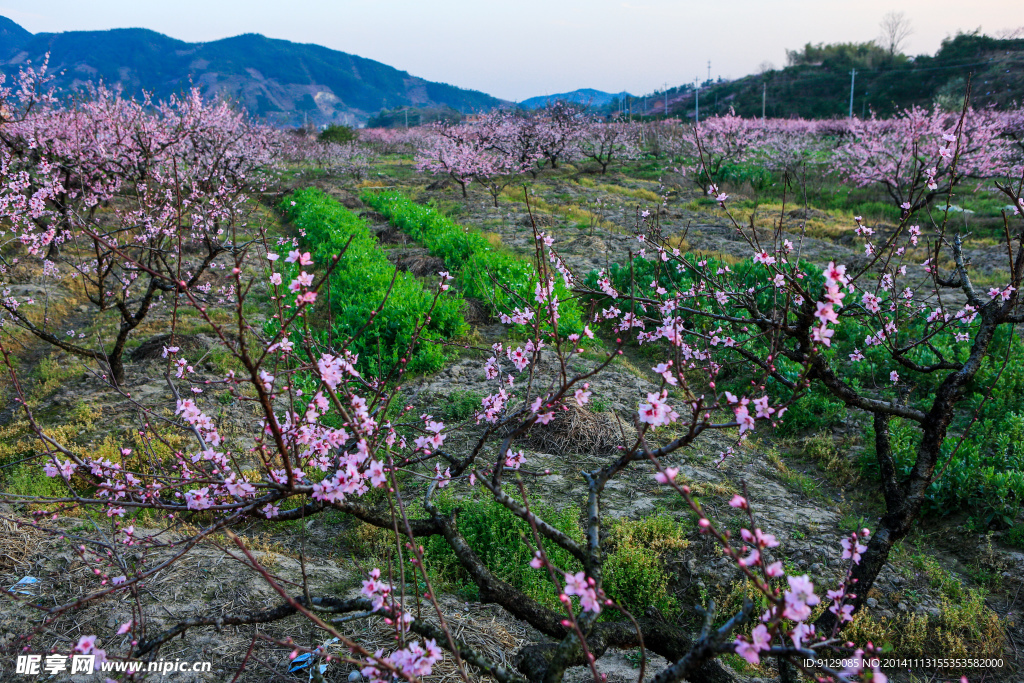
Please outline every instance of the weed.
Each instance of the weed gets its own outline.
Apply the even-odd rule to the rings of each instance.
[[[444,412],[446,419],[453,421],[460,422],[469,418],[481,407],[482,394],[478,392],[470,390],[455,390],[448,396]]]
[[[634,669],[638,669],[643,661],[643,655],[639,649],[634,649],[626,652],[623,656],[630,664]]]
[[[810,498],[827,499],[817,483],[811,477],[798,471],[790,469],[782,460],[776,449],[770,449],[766,454],[767,459],[776,469],[776,477],[786,486]]]
[[[1010,528],[1002,537],[1003,542],[1011,546],[1024,549],[1024,523],[1017,523]]]
[[[507,581],[538,601],[553,608],[559,606],[558,593],[551,584],[546,570],[538,570],[528,567],[533,555],[533,537],[528,524],[495,500],[457,500],[449,495],[439,497],[437,506],[446,511],[458,510],[458,529],[483,562],[501,579]],[[682,547],[681,530],[669,519],[651,521],[618,523],[613,532],[614,548],[606,557],[604,565],[604,588],[608,595],[633,613],[642,614],[649,605],[667,614],[675,614],[679,607],[668,591],[669,576],[662,566],[658,553],[645,541],[660,547]],[[426,565],[437,584],[469,596],[476,595],[476,588],[444,539],[434,536],[426,544]],[[574,538],[582,538],[578,509],[573,507],[555,510],[542,503],[531,501],[531,509],[561,531]],[[550,562],[561,571],[576,572],[581,569],[578,562],[567,552],[549,541],[542,541]],[[616,612],[610,611],[604,618],[616,618]]]
[[[647,547],[660,554],[670,551],[682,550],[689,546],[689,542],[686,538],[684,529],[671,517],[667,515],[655,514],[639,520],[617,519],[613,521],[607,535],[608,542],[614,547],[630,546]]]
[[[839,453],[835,441],[829,433],[821,432],[814,436],[803,439],[803,455],[812,460],[825,470],[827,478],[835,485],[847,485],[856,480],[857,476],[849,461]]]

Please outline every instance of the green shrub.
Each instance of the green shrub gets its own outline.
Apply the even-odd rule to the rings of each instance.
[[[927,490],[926,514],[946,514],[968,508],[984,526],[1007,527],[1015,521],[1024,497],[1024,342],[1011,329],[997,330],[988,355],[967,390],[942,449],[937,472],[942,474]],[[878,331],[872,322],[859,318],[843,318],[833,329],[832,345],[820,351],[842,368],[843,380],[856,390],[873,386],[886,399],[904,401],[927,412],[944,374],[916,372],[896,363],[885,345],[866,345],[864,340]],[[676,270],[675,264],[637,257],[631,263],[611,264],[607,275],[618,292],[643,296],[653,279],[670,291],[687,292],[699,278],[689,269]],[[848,408],[816,381],[780,419],[779,433],[788,436],[827,428],[844,420]],[[905,358],[926,367],[938,361],[940,353],[946,361],[965,362],[969,345],[955,342],[952,334],[930,335],[926,310],[902,319],[900,338],[907,340],[927,338],[929,343],[916,346]],[[732,264],[704,255],[686,254],[688,262],[704,260],[709,273],[729,265],[735,288],[751,290],[763,312],[776,306],[777,291],[766,279],[764,269],[748,259]],[[891,424],[894,457],[900,477],[908,477],[916,458],[918,429],[895,418]],[[750,386],[749,363],[739,355],[734,363],[726,363],[716,380],[720,390],[747,393]],[[860,462],[863,474],[876,479],[879,475],[874,452],[874,434],[870,425],[864,434],[867,445]],[[720,304],[711,296],[688,300],[688,306],[709,313],[733,314],[739,311],[731,302]],[[733,331],[736,345],[763,356],[768,351],[756,331]],[[824,281],[820,268],[801,261],[804,282],[811,292],[822,292]],[[719,323],[707,315],[683,315],[687,327],[708,336]],[[781,373],[792,382],[799,378],[800,368],[780,355],[774,362]],[[765,385],[775,399],[786,399],[793,393],[771,378]],[[902,386],[914,388],[908,398],[898,395],[899,387],[887,379],[892,371],[899,372]],[[597,290],[598,271],[590,271],[585,283]],[[856,364],[846,360],[856,348],[865,358]],[[620,299],[614,303],[622,310],[629,310],[631,303]],[[596,296],[595,305],[607,306],[610,299]],[[635,304],[636,314],[648,314],[642,305]]]
[[[387,302],[363,332],[348,345],[349,350],[360,355],[359,366],[377,374],[395,366],[406,353],[412,341],[416,326],[424,319],[435,297],[412,274],[401,272],[397,273],[364,222],[335,200],[317,189],[310,188],[295,192],[282,201],[281,210],[304,235],[303,246],[311,251],[318,273],[324,272],[336,255],[344,250],[344,254],[332,272],[328,285],[321,290],[317,306],[328,306],[330,315],[327,323],[335,340],[348,340],[364,326],[387,295]],[[428,342],[449,339],[465,332],[467,328],[462,313],[464,302],[458,295],[450,292],[441,296],[409,360],[408,369],[412,371],[433,371],[443,366],[444,354],[441,346]],[[285,264],[282,259],[276,263],[290,279],[300,270],[293,264]]]
[[[461,421],[468,419],[481,407],[482,394],[471,390],[455,390],[446,398],[445,416],[448,420]]]
[[[43,467],[35,463],[17,465],[11,472],[5,486],[7,492],[11,494],[33,497],[47,498],[64,496],[68,494],[68,486],[61,477],[49,477],[44,474]]]
[[[786,412],[779,424],[777,433],[782,436],[789,436],[803,433],[809,430],[816,430],[833,426],[842,422],[847,414],[847,409],[844,403],[830,394],[827,390],[817,384],[813,384],[807,393],[800,399],[795,406]]]
[[[440,496],[437,506],[446,513],[458,507],[458,528],[476,554],[495,575],[550,608],[560,609],[558,595],[551,584],[547,569],[531,569],[533,538],[529,525],[495,500],[456,500],[450,496]],[[604,588],[607,594],[635,614],[642,614],[652,604],[668,616],[678,612],[678,605],[668,590],[669,578],[663,567],[656,548],[683,547],[682,530],[669,518],[659,518],[653,522],[635,522],[615,523],[619,530],[616,543],[604,561]],[[472,596],[476,595],[476,586],[457,560],[454,552],[441,536],[432,536],[425,545],[427,568],[436,579],[451,588]],[[530,502],[531,511],[571,537],[582,541],[583,531],[578,522],[579,509],[571,506],[558,511],[542,503]],[[548,540],[543,540],[544,551],[553,565],[566,571],[577,572],[583,568],[568,552]],[[601,618],[622,618],[618,612],[610,611]]]
[[[1024,549],[1024,524],[1018,523],[1012,526],[1004,535],[1002,540],[1008,545],[1019,548]]]
[[[373,191],[369,189],[361,194],[362,201],[387,217],[391,223],[427,247],[432,255],[442,258],[464,294],[484,301],[496,312],[509,314],[516,308],[534,304],[534,288],[538,281],[536,270],[531,262],[500,250],[490,244],[482,233],[460,226],[434,208],[417,204],[397,191]],[[555,292],[559,298],[560,330],[569,333],[582,332],[581,310],[559,278],[556,282]],[[496,286],[495,281],[503,286]]]
[[[528,524],[514,515],[501,504],[493,500],[456,500],[451,497],[443,496],[438,498],[438,507],[446,513],[458,507],[458,529],[485,565],[499,578],[513,585],[534,599],[552,608],[559,609],[560,603],[545,571],[532,569],[528,564],[532,558],[532,533]],[[437,578],[456,589],[474,595],[476,587],[443,537],[433,535],[426,544],[426,566]],[[531,503],[532,510],[558,529],[577,539],[583,538],[578,521],[579,510],[573,506],[557,511],[541,503]],[[546,539],[543,543],[545,552],[553,564],[569,571],[580,572],[581,566],[568,552]],[[530,539],[530,547],[523,540],[524,536]]]
[[[769,188],[775,179],[775,175],[761,164],[725,164],[719,169],[718,179],[723,182],[727,182],[737,186],[749,183],[753,189],[759,192]]]
[[[654,515],[641,520],[614,520],[607,538],[612,550],[604,562],[604,590],[635,616],[642,615],[648,606],[656,607],[664,616],[673,617],[679,610],[678,602],[669,592],[669,576],[663,567],[662,553],[681,550],[688,546],[683,529],[674,519],[666,515]]]

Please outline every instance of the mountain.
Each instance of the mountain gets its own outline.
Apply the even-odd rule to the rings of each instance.
[[[7,18],[0,16],[0,51],[14,50],[20,47],[32,37],[32,34],[19,25]]]
[[[534,97],[524,100],[518,104],[524,109],[537,109],[558,101],[577,104],[588,105],[592,108],[598,109],[624,97],[632,97],[627,93],[610,93],[593,89],[579,89],[572,92]]]
[[[209,98],[227,98],[241,104],[251,113],[277,125],[342,123],[359,125],[381,109],[403,107],[448,107],[465,113],[491,109],[505,102],[484,93],[426,80],[370,59],[318,46],[268,38],[255,33],[204,43],[187,43],[147,29],[122,29],[32,34],[8,18],[0,17],[0,71],[12,75],[27,63],[40,64],[48,52],[50,73],[58,74],[54,84],[64,90],[75,90],[92,81],[121,85],[129,95],[139,95],[144,89],[159,100],[197,85]]]

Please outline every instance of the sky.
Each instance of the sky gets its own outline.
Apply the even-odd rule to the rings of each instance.
[[[158,0],[0,0],[0,13],[34,33],[133,27],[148,28],[188,42],[202,42],[247,33],[320,45],[379,61],[423,78],[469,88],[513,101],[585,88],[642,94],[708,77],[708,60],[712,77],[735,78],[758,72],[766,61],[779,68],[786,64],[786,49],[798,49],[808,42],[863,42],[879,36],[879,22],[888,11],[903,12],[914,30],[903,50],[910,55],[935,53],[944,37],[979,28],[988,34],[1024,25],[1024,4],[1019,0],[732,0],[718,1],[618,0]]]

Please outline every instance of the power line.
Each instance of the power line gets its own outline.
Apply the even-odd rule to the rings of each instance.
[[[1007,60],[997,60],[991,59],[985,62],[979,62],[954,65],[901,69],[857,69],[858,74],[863,76],[867,74],[879,74],[883,76],[906,76],[911,77],[921,72],[961,69],[974,66],[997,65]],[[799,76],[781,75],[773,82],[782,83],[791,83],[803,81],[820,80],[824,77],[833,76],[835,72],[820,72]],[[753,74],[724,84],[736,83],[743,78],[752,78]]]

